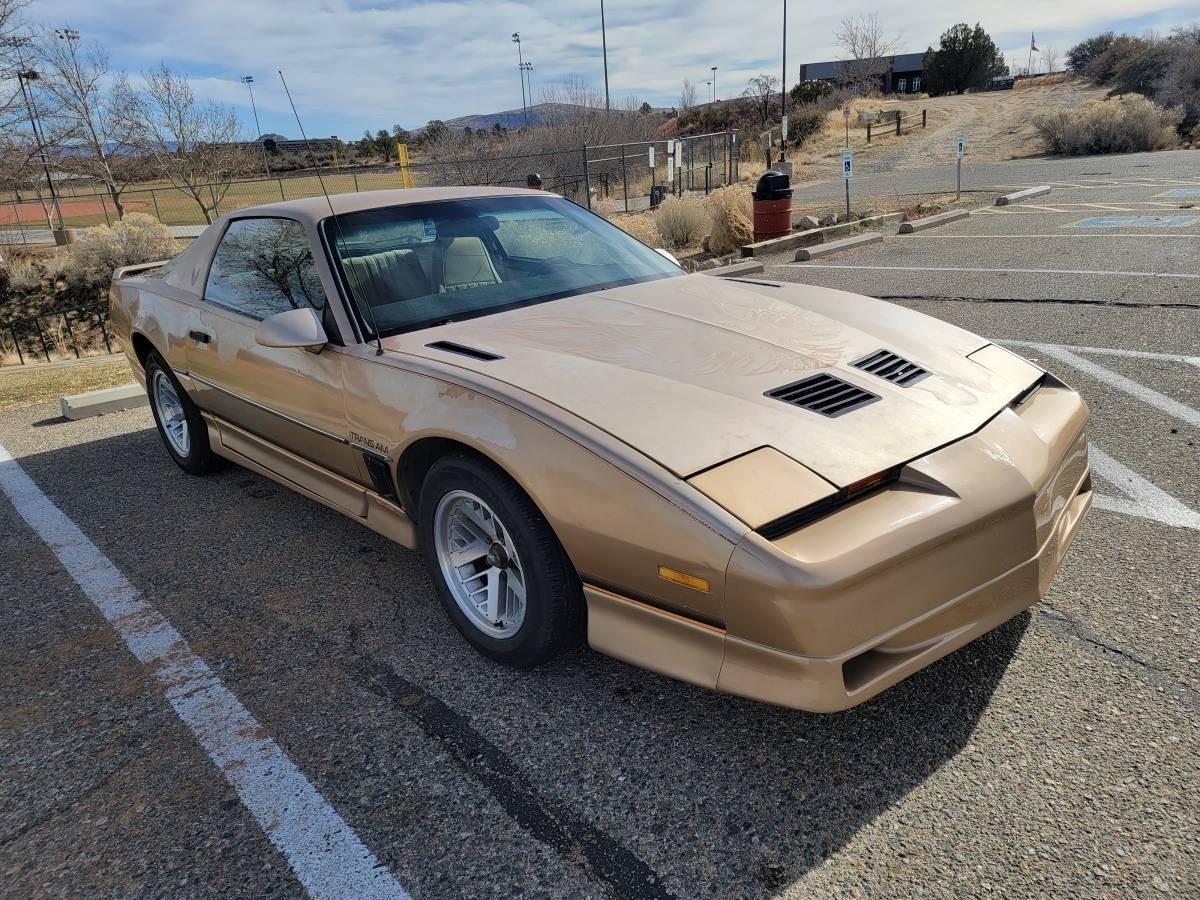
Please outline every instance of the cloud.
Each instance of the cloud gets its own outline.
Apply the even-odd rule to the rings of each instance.
[[[297,133],[275,70],[283,68],[309,133],[352,137],[365,128],[422,125],[426,120],[519,107],[521,96],[513,31],[521,32],[523,57],[531,62],[534,99],[545,85],[576,74],[600,91],[603,87],[599,8],[596,0],[289,0],[205,0],[199,3],[164,4],[155,0],[34,0],[29,18],[69,24],[107,46],[115,66],[137,73],[164,61],[191,76],[198,95],[243,106],[249,122],[247,95],[237,76],[252,73],[263,130]],[[608,0],[606,14],[610,90],[614,97],[636,96],[656,104],[673,104],[685,77],[703,86],[715,64],[721,96],[737,94],[754,73],[779,70],[782,4],[776,0],[627,0]],[[1063,51],[1078,39],[1119,22],[1138,31],[1141,23],[1186,22],[1196,14],[1165,0],[1065,0],[1055,5],[1033,0],[988,0],[947,11],[944,4],[931,2],[884,6],[850,0],[820,8],[793,2],[789,7],[789,81],[802,63],[837,57],[831,34],[841,16],[876,9],[886,27],[903,32],[902,48],[921,51],[957,20],[981,23],[1010,57],[1026,52],[1029,32]]]

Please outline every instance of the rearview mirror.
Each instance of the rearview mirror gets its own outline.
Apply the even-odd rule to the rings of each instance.
[[[319,314],[311,308],[301,308],[281,312],[271,316],[260,322],[255,333],[256,342],[261,346],[283,348],[302,348],[318,351],[327,343],[327,337],[320,320]]]
[[[673,254],[666,250],[661,248],[655,248],[655,251],[676,265],[680,265],[679,261]]]

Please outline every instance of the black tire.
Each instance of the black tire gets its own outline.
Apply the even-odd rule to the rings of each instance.
[[[192,475],[204,475],[220,467],[221,459],[212,452],[208,437],[208,430],[197,407],[183,389],[170,367],[157,352],[151,351],[145,359],[146,386],[151,408],[160,437],[170,456],[181,469]],[[183,412],[183,418],[187,428],[188,442],[187,452],[182,452],[168,435],[159,405],[155,396],[155,379],[164,376],[173,386]]]
[[[586,613],[580,579],[553,531],[532,500],[502,471],[483,459],[467,454],[456,454],[439,459],[428,472],[420,489],[418,514],[422,551],[441,604],[460,633],[483,655],[511,667],[525,668],[539,665],[577,646],[584,638]],[[446,579],[439,561],[434,532],[436,511],[443,498],[453,491],[467,491],[485,502],[497,515],[518,553],[525,576],[525,608],[523,621],[512,637],[497,638],[481,630],[459,606]]]

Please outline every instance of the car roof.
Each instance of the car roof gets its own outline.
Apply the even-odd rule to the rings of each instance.
[[[409,204],[450,200],[464,200],[501,196],[556,196],[545,191],[521,188],[471,186],[467,187],[434,187],[367,191],[329,195],[328,200],[323,195],[245,208],[227,214],[219,220],[260,216],[276,216],[292,218],[310,225],[330,216],[330,207],[339,215],[364,210]]]

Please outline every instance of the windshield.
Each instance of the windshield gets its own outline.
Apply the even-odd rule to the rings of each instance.
[[[325,232],[368,338],[399,333],[602,289],[684,274],[681,268],[601,218],[564,199],[551,196],[513,196],[409,204],[338,215],[336,225]]]

